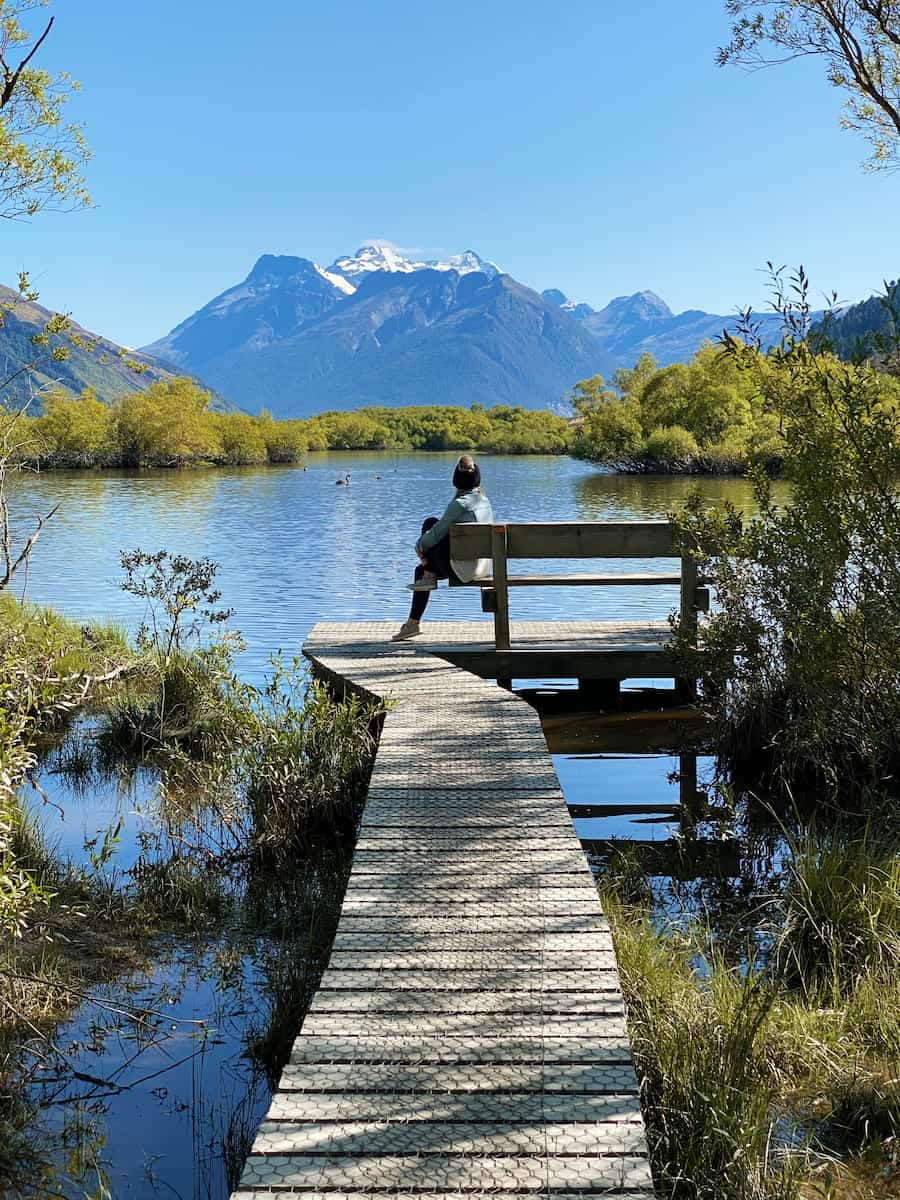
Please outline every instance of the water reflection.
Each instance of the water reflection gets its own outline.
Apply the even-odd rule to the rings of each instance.
[[[137,547],[209,557],[220,563],[224,606],[236,609],[235,623],[249,644],[240,669],[253,682],[259,682],[271,651],[296,652],[310,626],[320,619],[403,619],[409,601],[405,588],[415,562],[412,549],[423,515],[441,509],[451,493],[450,480],[455,454],[408,454],[311,454],[307,470],[288,467],[140,472],[56,472],[17,478],[14,510],[24,520],[59,503],[61,511],[45,528],[31,565],[29,595],[81,620],[107,615],[134,629],[142,618],[137,604],[119,591],[118,550]],[[496,513],[508,521],[661,518],[697,486],[714,500],[727,498],[747,509],[752,499],[746,480],[609,475],[565,457],[482,457],[483,479]],[[513,617],[607,619],[622,615],[622,589],[546,589],[515,596]],[[632,588],[626,600],[633,619],[664,619],[678,601],[673,588]],[[428,615],[448,619],[481,619],[479,598],[471,589],[440,590]],[[351,486],[336,489],[334,479],[350,472]]]

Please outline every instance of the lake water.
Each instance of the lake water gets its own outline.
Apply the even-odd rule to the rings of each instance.
[[[452,493],[449,481],[457,455],[326,454],[310,456],[308,467],[133,473],[53,473],[20,477],[13,502],[18,517],[61,505],[34,550],[27,595],[80,620],[108,616],[134,630],[144,616],[138,603],[120,590],[119,550],[139,548],[209,557],[221,564],[222,599],[248,644],[239,668],[253,682],[261,681],[271,652],[296,653],[316,620],[390,619],[400,623],[408,609],[414,545],[423,516],[440,513]],[[253,930],[196,943],[173,942],[159,949],[151,963],[108,991],[111,1000],[128,996],[168,1019],[153,1036],[98,1033],[96,1009],[84,1008],[62,1027],[58,1039],[81,1071],[114,1083],[102,1089],[39,1081],[35,1095],[42,1102],[41,1135],[64,1146],[66,1167],[53,1182],[62,1196],[85,1194],[70,1165],[77,1160],[87,1178],[102,1178],[115,1197],[187,1196],[220,1200],[227,1195],[226,1148],[235,1145],[235,1125],[251,1131],[267,1106],[270,1084],[262,1062],[247,1049],[266,1041],[265,1012],[277,1011],[271,940]],[[482,457],[483,482],[499,520],[632,520],[664,517],[696,487],[712,502],[751,505],[750,487],[743,480],[610,476],[564,457]],[[678,829],[680,759],[674,753],[624,754],[613,748],[605,753],[554,756],[568,801],[581,804],[627,805],[630,810],[576,820],[581,837],[668,844]],[[42,809],[52,840],[76,860],[83,856],[83,844],[121,815],[126,820],[116,864],[123,871],[133,860],[147,783],[99,779],[80,791],[52,772],[52,759],[41,781],[55,806]],[[513,597],[512,618],[664,618],[677,601],[673,588],[519,590]],[[427,616],[436,619],[484,619],[475,589],[442,589],[432,597]],[[700,902],[717,904],[721,883],[715,881]],[[669,867],[660,867],[660,889],[669,885]],[[349,487],[334,483],[349,474]]]
[[[405,618],[410,597],[404,588],[417,561],[412,550],[424,516],[440,514],[453,493],[450,481],[456,454],[345,454],[310,455],[308,467],[98,474],[66,472],[19,476],[13,503],[19,515],[48,510],[59,502],[60,510],[41,535],[30,570],[28,595],[81,619],[109,615],[134,629],[142,616],[134,600],[119,590],[121,549],[166,550],[218,561],[224,603],[235,610],[234,623],[249,645],[241,668],[255,682],[273,650],[298,651],[307,631],[317,620]],[[752,501],[746,480],[609,475],[565,457],[485,457],[480,460],[485,488],[498,520],[625,520],[663,518],[697,486],[713,502],[728,498],[741,506]],[[620,615],[624,595],[619,589],[532,589],[513,597],[512,618],[610,618]],[[439,619],[482,619],[477,590],[445,588],[432,597],[427,616]],[[624,598],[635,619],[665,617],[676,601],[674,590],[629,588]],[[350,486],[338,487],[334,481],[350,473]]]

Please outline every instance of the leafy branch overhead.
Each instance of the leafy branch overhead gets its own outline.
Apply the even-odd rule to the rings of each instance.
[[[66,72],[53,76],[33,64],[33,59],[52,29],[53,17],[35,33],[27,27],[28,15],[45,6],[39,0],[0,0],[0,185],[0,218],[31,216],[46,207],[84,207],[91,203],[81,171],[90,157],[80,126],[64,121],[65,106],[78,85]]]
[[[900,0],[725,0],[726,11],[733,20],[731,42],[717,51],[718,65],[735,64],[753,68],[777,64],[803,57],[823,57],[829,82],[846,94],[842,126],[859,132],[873,146],[867,168],[874,170],[900,167]]]

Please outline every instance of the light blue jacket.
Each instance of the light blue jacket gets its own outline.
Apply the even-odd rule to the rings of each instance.
[[[432,528],[422,535],[416,545],[416,549],[424,553],[448,534],[452,525],[462,523],[492,523],[494,519],[490,500],[477,488],[452,499],[439,520]],[[487,575],[490,564],[490,559],[468,560],[453,560],[452,565],[459,578],[466,582]]]

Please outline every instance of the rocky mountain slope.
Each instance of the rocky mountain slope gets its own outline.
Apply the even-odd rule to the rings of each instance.
[[[470,252],[442,262],[413,263],[379,247],[367,247],[324,268],[304,258],[263,256],[242,283],[217,297],[145,351],[200,376],[247,409],[269,408],[275,415],[304,415],[326,408],[350,408],[366,404],[452,403],[519,404],[533,408],[559,406],[577,379],[614,367],[592,334],[559,307]]]
[[[300,257],[263,255],[244,281],[216,297],[145,351],[200,376],[248,410],[265,407],[280,415],[304,415],[326,408],[349,408],[367,404],[457,403],[518,404],[533,408],[561,405],[576,380],[598,373],[608,376],[619,366],[631,366],[645,350],[662,364],[689,359],[704,339],[714,338],[735,319],[693,310],[675,315],[653,291],[613,299],[602,311],[570,300],[558,288],[536,293],[472,251],[438,260],[417,261],[385,245],[370,245],[325,267]],[[777,320],[765,316],[766,331],[777,328]]]
[[[0,400],[5,403],[20,403],[33,397],[34,412],[39,409],[41,389],[51,385],[77,396],[87,386],[104,402],[110,402],[129,392],[146,389],[153,382],[179,373],[176,369],[140,352],[127,351],[73,323],[71,331],[79,341],[88,343],[92,349],[69,343],[67,335],[54,336],[51,343],[67,347],[68,356],[60,361],[51,357],[51,347],[35,346],[30,339],[43,330],[53,314],[39,304],[22,300],[9,288],[0,285],[0,304],[6,310],[0,328],[0,379],[7,381],[0,392]],[[128,363],[139,363],[146,369],[138,373]]]

